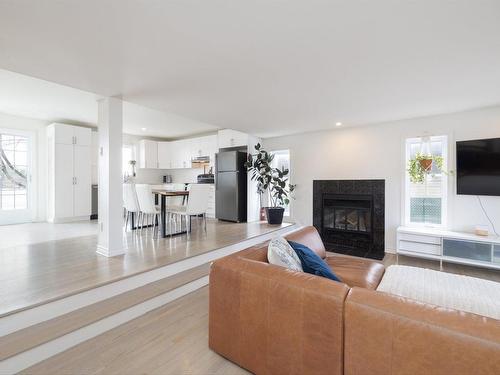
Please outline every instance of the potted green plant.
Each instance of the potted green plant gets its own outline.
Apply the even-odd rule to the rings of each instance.
[[[251,179],[257,181],[257,193],[259,194],[261,202],[261,209],[265,211],[267,220],[269,224],[281,224],[283,220],[284,206],[289,204],[291,193],[295,190],[295,185],[289,184],[288,181],[289,170],[284,168],[281,169],[272,167],[271,164],[274,158],[274,155],[262,149],[260,144],[255,145],[256,154],[249,154],[246,166],[251,175]],[[268,194],[270,206],[266,207],[262,207],[262,201],[263,195],[267,192]]]
[[[410,159],[408,162],[408,166],[407,170],[409,174],[410,180],[413,183],[423,183],[427,175],[431,173],[433,164],[437,167],[437,169],[444,173],[448,173],[443,170],[443,165],[444,161],[442,156],[427,154],[417,153],[414,158]]]

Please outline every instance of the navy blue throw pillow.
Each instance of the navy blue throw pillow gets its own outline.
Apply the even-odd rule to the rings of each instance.
[[[332,271],[325,261],[320,257],[313,251],[306,246],[302,244],[291,241],[288,241],[291,246],[294,250],[299,258],[304,272],[328,278],[335,281],[342,282]]]

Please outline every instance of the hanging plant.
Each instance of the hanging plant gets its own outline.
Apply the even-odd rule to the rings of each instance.
[[[413,183],[423,183],[427,175],[432,174],[432,169],[433,165],[441,172],[447,174],[448,172],[443,169],[444,160],[442,156],[427,154],[417,153],[416,156],[408,161],[408,166],[407,170],[409,174],[410,180]]]

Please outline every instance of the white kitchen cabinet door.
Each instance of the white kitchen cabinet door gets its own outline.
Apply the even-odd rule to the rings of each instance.
[[[216,136],[206,136],[198,138],[198,145],[197,156],[211,156],[214,152],[215,154],[216,142]]]
[[[172,153],[171,159],[172,161],[172,168],[174,169],[191,168],[191,145],[190,140],[181,140],[172,142],[171,154]]]
[[[158,142],[158,167],[161,169],[170,169],[172,168],[171,155],[171,142]]]
[[[91,146],[92,142],[91,136],[92,138],[91,132],[92,132],[90,128],[79,127],[77,126],[73,126],[75,144],[82,146]]]
[[[218,148],[227,148],[234,147],[247,146],[248,140],[248,135],[245,133],[230,129],[224,129],[218,131]]]
[[[149,140],[142,140],[139,142],[140,156],[140,162],[139,164],[140,168],[158,168],[158,142]]]
[[[215,218],[215,187],[216,186],[212,185],[211,186],[208,199],[208,208],[206,213],[208,218]]]
[[[181,168],[182,164],[181,157],[180,159],[180,154],[181,144],[177,141],[172,141],[170,145],[170,165],[171,169],[177,169]]]
[[[83,146],[75,145],[74,148],[73,170],[74,176],[74,196],[73,205],[74,209],[73,216],[90,216],[91,212],[91,167],[89,161],[91,158],[91,148],[87,146]]]
[[[203,156],[201,150],[202,144],[201,139],[202,141],[202,137],[196,137],[198,138],[187,139],[187,144],[190,151],[189,152],[190,160],[197,157]]]
[[[192,139],[185,139],[187,140],[182,140],[180,141],[182,145],[181,150],[182,169],[183,168],[191,168],[192,166],[191,162],[193,157],[194,156],[192,152],[193,148],[193,144],[195,144],[194,140]]]
[[[74,143],[74,126],[64,124],[60,124],[56,123],[57,124],[53,124],[54,132],[54,140],[56,144],[67,144],[69,145]]]
[[[73,216],[74,185],[73,164],[73,144],[55,144],[54,161],[54,202],[54,214],[56,218],[67,218]]]

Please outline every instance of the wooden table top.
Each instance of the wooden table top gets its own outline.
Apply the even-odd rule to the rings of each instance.
[[[183,190],[176,190],[158,189],[154,189],[152,190],[153,194],[158,194],[168,196],[187,196],[189,195],[189,191]]]

